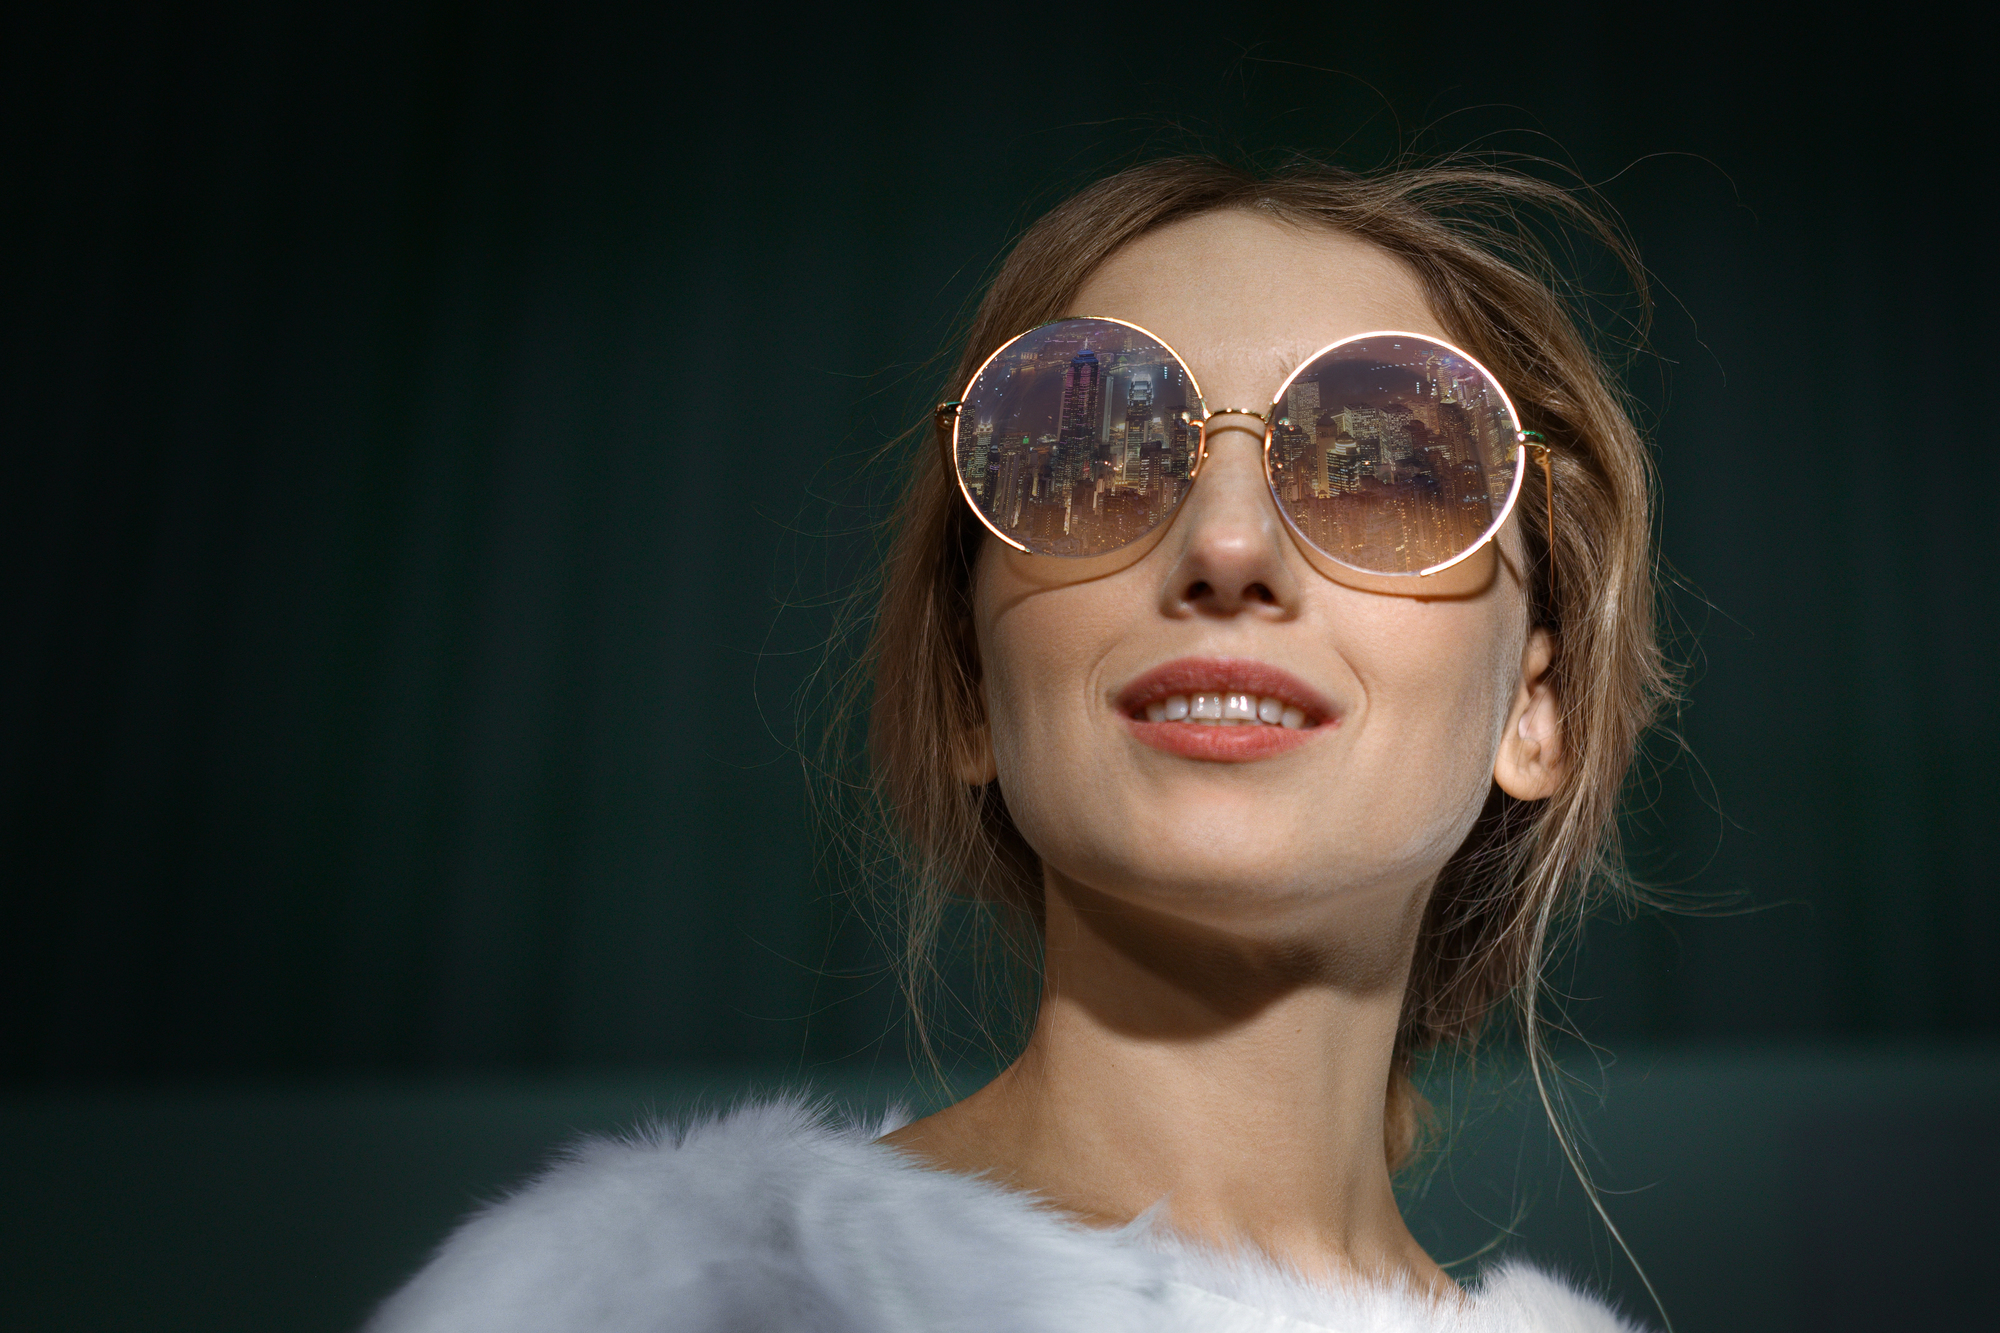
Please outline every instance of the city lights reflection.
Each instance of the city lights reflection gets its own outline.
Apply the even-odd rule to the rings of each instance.
[[[1443,344],[1409,335],[1373,335],[1335,345],[1297,372],[1272,403],[1267,463],[1274,495],[1290,521],[1313,545],[1349,565],[1374,572],[1415,573],[1446,562],[1478,545],[1504,511],[1514,487],[1519,456],[1518,423],[1504,392],[1479,365]]]
[[[1503,390],[1477,363],[1449,346],[1413,334],[1367,334],[1326,349],[1288,378],[1267,412],[1266,467],[1273,495],[1291,525],[1314,546],[1351,567],[1382,573],[1419,573],[1451,562],[1488,537],[1514,493],[1520,456],[1518,420]],[[957,412],[950,444],[963,492],[995,534],[1021,548],[1043,554],[1085,556],[1113,551],[1141,538],[1169,518],[1188,490],[1198,461],[1205,408],[1193,376],[1168,347],[1142,329],[1110,319],[1071,319],[1034,329],[1001,349],[975,375]]]

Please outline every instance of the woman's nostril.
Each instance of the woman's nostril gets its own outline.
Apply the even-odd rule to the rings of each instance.
[[[1181,605],[1191,607],[1206,607],[1213,610],[1233,610],[1252,605],[1277,606],[1281,604],[1279,597],[1270,584],[1260,581],[1240,585],[1236,594],[1232,596],[1226,595],[1213,583],[1207,580],[1194,580],[1185,586],[1180,598]]]

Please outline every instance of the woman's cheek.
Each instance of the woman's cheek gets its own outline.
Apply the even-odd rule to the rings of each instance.
[[[1093,808],[1083,795],[1090,784],[1082,770],[1088,757],[1077,752],[1078,739],[1048,710],[1017,698],[1006,703],[1007,713],[995,730],[995,757],[1001,790],[1015,823],[1032,847],[1046,857],[1089,836]]]

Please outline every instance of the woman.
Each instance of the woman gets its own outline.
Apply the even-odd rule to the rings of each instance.
[[[1462,1291],[1409,1235],[1390,1188],[1419,1127],[1411,1057],[1444,1041],[1464,1042],[1510,996],[1528,1011],[1550,932],[1611,874],[1611,817],[1633,747],[1665,683],[1651,622],[1648,459],[1607,375],[1521,237],[1478,221],[1536,205],[1618,237],[1558,190],[1506,173],[1447,167],[1363,177],[1311,166],[1261,178],[1210,159],[1175,159],[1132,168],[1073,197],[1025,233],[985,299],[905,501],[877,620],[871,731],[876,786],[916,869],[918,925],[943,894],[976,893],[1012,906],[1041,932],[1041,998],[1031,1036],[1013,1065],[974,1096],[912,1125],[830,1126],[786,1102],[638,1143],[588,1142],[520,1194],[472,1219],[377,1317],[376,1329],[1617,1329],[1609,1310],[1526,1267],[1502,1267]]]

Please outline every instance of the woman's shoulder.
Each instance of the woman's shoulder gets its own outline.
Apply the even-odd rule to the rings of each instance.
[[[525,1187],[474,1214],[449,1237],[427,1266],[377,1311],[368,1333],[512,1333],[637,1333],[641,1330],[917,1328],[1118,1329],[1139,1324],[1159,1290],[1158,1265],[1140,1251],[1100,1242],[1021,1195],[973,1179],[922,1168],[874,1139],[893,1124],[839,1118],[801,1097],[788,1096],[680,1126],[658,1125],[621,1138],[587,1138],[575,1144]]]
[[[1072,1224],[1027,1196],[980,1180],[926,1168],[875,1140],[897,1122],[850,1120],[797,1096],[752,1104],[683,1125],[653,1125],[625,1137],[581,1139],[525,1186],[464,1221],[420,1272],[378,1310],[366,1333],[705,1333],[709,1330],[824,1331],[955,1328],[969,1333],[1166,1332],[1299,1333],[1629,1333],[1632,1327],[1592,1298],[1525,1264],[1491,1270],[1455,1313],[1385,1285],[1332,1288],[1303,1281],[1270,1264],[1225,1258],[1166,1238],[1145,1220],[1117,1232]]]

